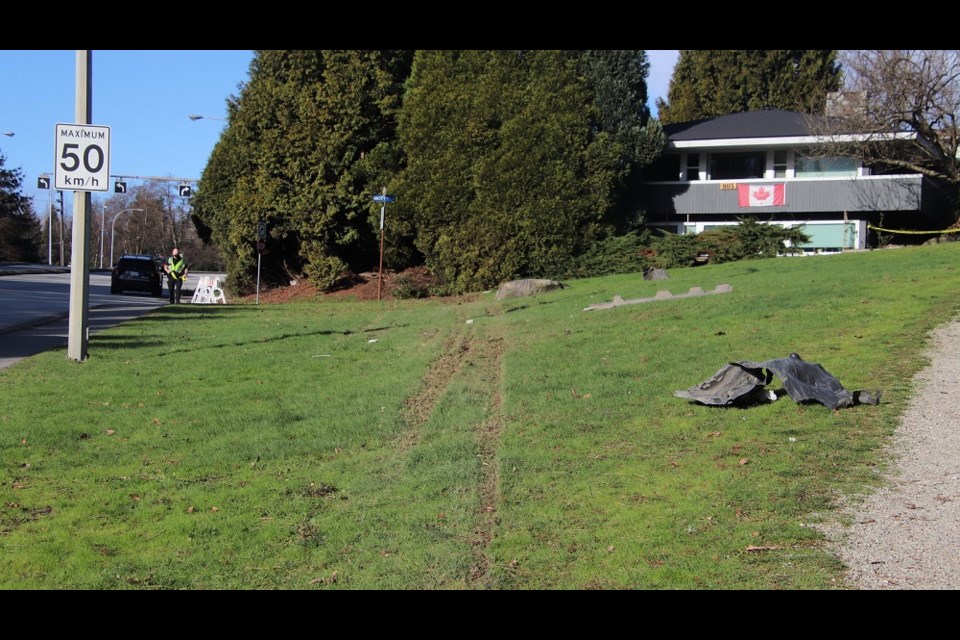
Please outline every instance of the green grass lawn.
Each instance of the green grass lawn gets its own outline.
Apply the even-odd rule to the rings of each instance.
[[[571,281],[565,290],[498,303],[491,292],[458,299],[372,303],[320,300],[282,305],[174,305],[90,338],[88,361],[75,363],[61,350],[40,354],[0,373],[0,585],[7,588],[572,589],[592,588],[815,589],[843,588],[842,569],[813,525],[832,516],[836,498],[873,487],[884,462],[880,453],[911,393],[909,377],[922,366],[927,333],[959,312],[960,244],[816,257],[751,261],[670,271],[668,282],[643,281],[637,274]],[[792,352],[823,365],[849,389],[883,390],[883,403],[832,411],[818,404],[799,405],[788,399],[746,409],[703,407],[672,396],[674,391],[704,381],[728,361],[779,358]],[[591,303],[653,296],[659,288],[681,293],[696,285],[710,291],[719,283],[733,284],[733,293],[584,312]]]

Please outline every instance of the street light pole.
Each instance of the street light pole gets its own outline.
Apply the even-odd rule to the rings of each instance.
[[[118,212],[114,217],[112,221],[111,228],[111,261],[110,259],[111,269],[114,265],[114,238],[115,224],[120,215],[127,212],[132,211],[138,211],[142,212],[145,210],[138,208],[133,208],[131,209],[125,209]]]
[[[191,120],[195,121],[203,119],[216,120],[225,122],[229,121],[225,118],[217,117],[192,114],[187,117]]]
[[[102,205],[101,221],[100,234],[100,269],[103,270],[103,257],[104,242],[105,228],[104,230],[105,221],[106,205],[104,202]]]

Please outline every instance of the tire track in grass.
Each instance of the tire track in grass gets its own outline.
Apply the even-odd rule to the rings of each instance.
[[[421,428],[433,412],[438,401],[443,395],[456,374],[460,370],[467,358],[471,349],[471,341],[467,333],[463,328],[459,328],[447,340],[441,354],[428,368],[424,376],[420,391],[406,401],[404,420],[406,424],[406,430],[400,441],[399,447],[401,451],[409,450],[419,442],[421,435]]]
[[[483,398],[484,418],[473,427],[479,470],[479,480],[477,488],[477,510],[473,532],[469,537],[472,559],[468,581],[480,589],[489,586],[489,570],[493,560],[487,554],[496,527],[499,492],[499,471],[497,459],[504,419],[502,413],[502,364],[504,349],[504,338],[494,335],[477,335],[476,328],[461,327],[448,337],[441,354],[427,369],[419,392],[407,401],[405,418],[407,428],[399,443],[400,451],[410,450],[420,442],[423,426],[429,419],[438,403],[457,376],[468,375],[470,382]],[[468,365],[470,370],[465,375],[462,371]]]
[[[496,525],[500,486],[498,454],[504,421],[502,409],[502,364],[504,349],[503,337],[493,336],[487,338],[477,352],[475,363],[479,370],[479,376],[484,382],[488,393],[486,418],[477,428],[478,455],[481,466],[480,484],[478,488],[479,500],[477,526],[474,534],[473,547],[474,562],[471,568],[470,580],[480,587],[490,587],[489,570],[492,563],[488,550],[493,538]]]

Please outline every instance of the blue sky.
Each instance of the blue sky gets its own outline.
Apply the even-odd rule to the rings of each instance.
[[[226,123],[211,119],[192,121],[187,117],[192,114],[225,118],[227,97],[237,94],[239,84],[247,80],[253,50],[94,50],[92,56],[93,124],[111,127],[110,171],[112,175],[198,179]],[[14,132],[14,137],[0,136],[0,151],[6,158],[6,167],[24,170],[24,194],[35,198],[35,210],[45,211],[48,194],[35,188],[41,173],[54,171],[54,125],[75,121],[76,50],[0,50],[0,132]],[[651,109],[656,98],[665,95],[678,51],[650,50],[651,71],[648,81]],[[112,180],[109,193],[94,192],[95,202],[112,195]]]
[[[190,113],[225,118],[227,99],[247,77],[253,51],[123,51],[93,50],[92,123],[111,127],[110,173],[137,176],[199,178],[225,123],[214,120],[189,121]],[[35,197],[35,209],[45,210],[48,192],[36,190],[37,177],[44,172],[53,172],[55,124],[75,122],[76,50],[49,51],[4,50],[0,52],[0,132],[14,131],[14,137],[0,136],[0,150],[6,158],[6,167],[24,170],[24,194]],[[113,194],[108,194],[93,193],[96,200]]]
[[[650,64],[650,71],[647,84],[648,88],[649,103],[652,113],[656,115],[655,101],[659,97],[666,98],[670,80],[679,55],[679,50],[648,50],[647,53]]]

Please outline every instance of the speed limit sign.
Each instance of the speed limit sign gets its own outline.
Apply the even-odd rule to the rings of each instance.
[[[110,128],[105,126],[83,125],[58,123],[56,127],[55,140],[55,189],[60,190],[87,191],[108,191],[109,179]]]

